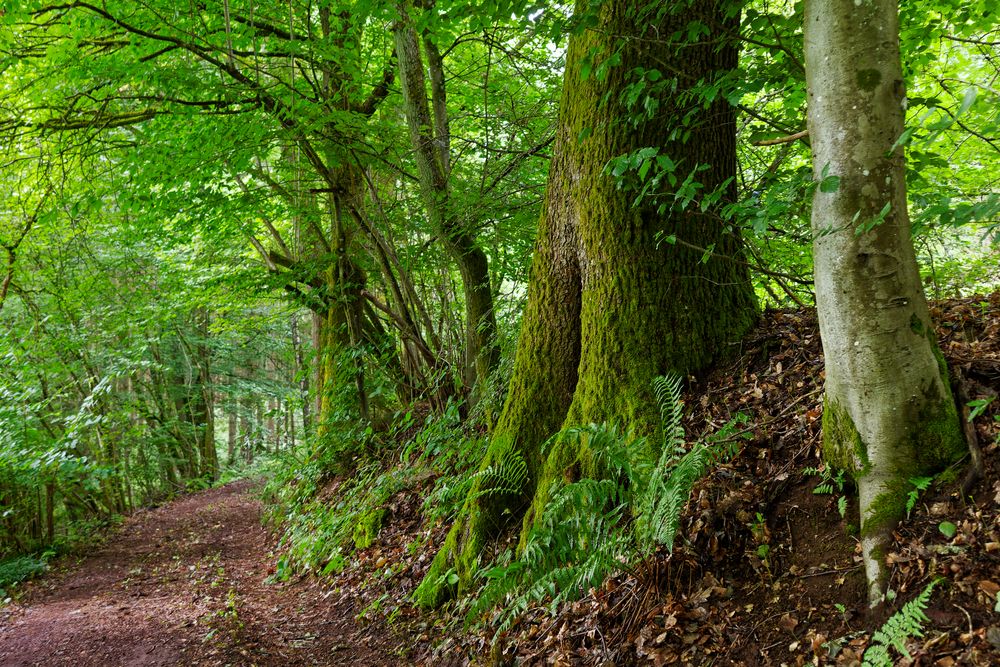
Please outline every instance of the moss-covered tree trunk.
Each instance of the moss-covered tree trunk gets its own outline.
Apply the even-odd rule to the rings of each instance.
[[[401,2],[398,7],[400,15],[394,27],[396,53],[399,65],[399,76],[422,197],[429,220],[443,246],[460,271],[466,312],[466,358],[465,381],[471,388],[477,379],[482,380],[498,365],[500,354],[496,334],[496,322],[487,256],[477,242],[474,233],[458,216],[452,205],[449,189],[450,161],[449,136],[444,72],[441,57],[435,44],[429,39],[424,40],[424,50],[427,54],[426,65],[430,74],[432,95],[429,102],[425,75],[425,61],[415,26],[408,13],[410,2]]]
[[[329,433],[333,424],[342,418],[344,408],[348,408],[357,418],[368,421],[371,417],[365,383],[364,359],[358,348],[363,342],[363,293],[367,279],[365,273],[351,258],[351,239],[344,210],[349,206],[358,207],[361,199],[358,174],[351,167],[338,170],[338,187],[334,194],[336,205],[331,207],[332,245],[333,264],[321,273],[324,308],[320,326],[317,354],[320,371],[317,381],[320,398],[316,429],[320,440]],[[353,396],[346,399],[342,392],[349,384],[354,386]]]
[[[587,456],[566,441],[557,442],[543,459],[540,446],[562,427],[611,421],[640,435],[656,431],[659,414],[650,389],[653,378],[668,371],[689,373],[706,367],[738,341],[755,319],[755,304],[737,234],[727,230],[715,205],[703,213],[697,205],[682,211],[662,210],[651,200],[635,203],[636,193],[603,173],[608,160],[647,146],[659,148],[687,173],[695,168],[706,193],[721,189],[721,202],[732,201],[736,161],[734,109],[720,98],[708,105],[689,91],[695,82],[711,80],[736,67],[736,19],[726,17],[721,2],[702,0],[654,15],[639,16],[633,2],[610,0],[601,5],[597,26],[571,38],[559,115],[559,126],[530,280],[528,307],[524,317],[510,390],[483,465],[496,465],[512,447],[527,461],[529,474],[523,493],[512,496],[480,493],[490,479],[482,474],[415,598],[419,604],[436,605],[455,592],[443,575],[453,570],[459,575],[459,588],[469,581],[484,543],[508,520],[523,517],[527,527],[546,499],[556,476],[589,474]],[[635,79],[637,68],[662,68],[679,89],[655,98],[660,110],[652,120],[638,119],[622,100]],[[694,20],[711,30],[692,44],[672,43],[670,35],[683,34]],[[601,67],[610,58],[620,59],[618,66]],[[701,248],[715,247],[706,262]],[[674,235],[678,244],[661,240]]]
[[[885,572],[884,555],[894,527],[903,514],[909,478],[937,472],[963,454],[965,444],[924,295],[910,235],[902,149],[896,144],[904,129],[904,91],[898,43],[898,12],[895,0],[809,0],[805,13],[805,48],[809,101],[808,116],[815,176],[824,183],[815,193],[812,218],[817,306],[826,367],[823,437],[824,457],[829,464],[850,471],[859,482],[862,544],[872,606],[883,601]]]

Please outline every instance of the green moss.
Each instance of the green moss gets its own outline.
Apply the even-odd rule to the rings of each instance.
[[[896,526],[906,513],[906,504],[908,484],[904,479],[895,479],[890,482],[888,490],[878,495],[871,504],[862,518],[862,522],[860,534],[862,538],[883,534],[887,530]]]
[[[497,522],[506,516],[501,508],[510,502],[508,496],[492,496],[484,492],[483,483],[487,476],[480,476],[473,485],[467,500],[423,580],[412,596],[415,606],[430,609],[436,608],[466,591],[470,586],[479,570],[481,553],[487,538],[499,532],[500,527]]]
[[[449,562],[452,556],[457,550],[457,536],[460,530],[460,525],[457,521],[448,534],[444,544],[438,552],[422,582],[413,593],[412,598],[414,605],[421,608],[432,609],[439,607],[448,600],[454,598],[457,588],[456,584],[448,582],[448,575],[452,569]]]
[[[923,397],[922,407],[914,417],[906,435],[898,443],[892,470],[883,470],[880,474],[893,476],[905,480],[918,475],[935,474],[962,457],[966,449],[954,403],[949,396],[944,398]],[[822,425],[823,458],[830,465],[847,471],[856,479],[868,474],[871,468],[867,447],[846,409],[834,401],[828,400],[823,412]]]
[[[835,401],[827,398],[822,415],[822,448],[824,461],[835,468],[848,471],[855,479],[866,473],[870,469],[867,447],[846,408]]]
[[[352,536],[356,549],[366,549],[373,543],[379,532],[383,524],[385,516],[385,509],[377,509],[364,514],[359,518],[354,528]]]
[[[909,433],[909,445],[916,463],[916,473],[924,474],[938,472],[959,459],[968,451],[961,427],[957,409],[949,391],[949,395],[934,401],[926,401],[918,416],[917,422]]]
[[[937,362],[940,375],[950,397],[952,392],[947,362],[934,337],[933,331],[928,337],[930,341],[933,353]]]
[[[556,483],[560,481],[571,482],[584,477],[593,477],[598,474],[593,465],[593,457],[586,436],[574,437],[560,435],[555,440],[549,450],[535,488],[530,507],[523,517],[519,548],[523,548],[528,535],[550,500]]]
[[[876,69],[862,69],[857,72],[856,76],[856,80],[859,87],[867,92],[872,92],[882,80],[882,74]]]

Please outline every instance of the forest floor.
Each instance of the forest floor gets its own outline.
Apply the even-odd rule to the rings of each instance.
[[[983,475],[964,493],[969,458],[935,479],[924,492],[913,488],[913,514],[897,529],[889,556],[891,601],[875,612],[868,611],[859,542],[856,493],[823,466],[820,454],[823,360],[815,310],[768,311],[731,362],[687,386],[685,428],[689,441],[701,440],[741,413],[746,416],[746,439],[736,457],[716,467],[696,486],[682,522],[682,544],[671,554],[662,553],[634,574],[616,577],[575,603],[562,606],[554,616],[540,608],[528,613],[500,641],[506,664],[603,665],[860,665],[876,629],[932,582],[937,582],[927,605],[923,633],[904,642],[910,657],[890,649],[896,665],[1000,665],[1000,399],[1000,292],[988,296],[938,301],[931,305],[940,344],[952,372],[952,386],[963,390],[962,402],[984,402],[971,424],[983,461]]]
[[[0,666],[30,666],[277,665],[404,665],[399,656],[403,641],[371,625],[358,625],[351,598],[309,579],[287,584],[264,583],[272,569],[275,538],[261,526],[261,503],[255,496],[255,484],[246,480],[198,493],[134,515],[94,553],[74,563],[65,561],[47,576],[28,585],[19,600],[0,609]]]
[[[914,494],[913,514],[895,533],[889,560],[894,599],[874,614],[867,610],[857,531],[856,494],[822,466],[819,449],[822,406],[823,360],[814,311],[769,311],[729,364],[688,385],[685,427],[690,442],[705,438],[739,414],[746,415],[741,450],[698,483],[685,513],[678,548],[552,612],[541,605],[526,612],[490,651],[491,632],[462,629],[462,610],[450,607],[435,615],[422,615],[407,603],[448,527],[424,523],[420,507],[433,482],[425,476],[387,500],[388,518],[372,545],[353,554],[346,569],[331,579],[304,578],[285,584],[264,583],[277,563],[276,537],[263,528],[252,482],[242,482],[195,494],[134,516],[96,553],[30,584],[17,602],[0,609],[0,665],[696,665],[859,665],[874,632],[889,616],[935,581],[922,634],[907,640],[908,660],[893,649],[898,665],[1000,665],[1000,399],[1000,355],[1000,294],[939,302],[932,306],[942,348],[967,401],[988,401],[973,422],[985,475],[963,494],[967,460]],[[335,480],[323,494],[336,497]]]

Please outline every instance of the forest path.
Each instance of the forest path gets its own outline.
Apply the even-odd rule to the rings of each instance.
[[[310,580],[281,585],[263,583],[272,566],[274,539],[261,525],[261,502],[254,497],[254,483],[245,480],[184,497],[157,508],[137,513],[104,546],[61,574],[48,576],[33,585],[23,601],[0,609],[0,666],[272,665],[393,665],[406,663],[397,651],[403,647],[383,630],[361,627],[356,621],[352,601]]]

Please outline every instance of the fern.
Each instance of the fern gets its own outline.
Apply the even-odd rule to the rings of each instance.
[[[560,432],[547,446],[559,438],[575,439],[591,453],[595,469],[603,471],[602,479],[584,479],[571,483],[557,482],[539,520],[526,538],[521,554],[515,561],[510,551],[501,559],[504,563],[481,573],[487,581],[466,617],[470,623],[498,605],[503,605],[495,620],[496,633],[504,632],[527,609],[546,600],[550,611],[600,585],[607,576],[624,570],[638,560],[649,556],[659,544],[672,550],[680,527],[680,517],[694,484],[722,457],[733,453],[726,443],[731,440],[735,422],[731,422],[708,443],[699,443],[685,453],[682,423],[681,377],[675,376],[655,379],[652,390],[658,402],[663,438],[660,455],[655,466],[636,466],[632,452],[646,450],[644,441],[629,436],[608,425],[579,427]]]
[[[653,391],[659,407],[663,437],[663,447],[664,453],[669,451],[676,453],[683,444],[685,435],[681,422],[683,415],[683,406],[681,394],[682,386],[681,376],[674,374],[653,378]]]
[[[48,552],[39,558],[33,555],[24,555],[0,562],[0,599],[6,594],[6,590],[20,582],[34,577],[44,572],[47,568],[46,558],[53,552]]]
[[[909,517],[917,502],[921,491],[925,491],[930,485],[933,480],[933,477],[915,477],[908,480],[914,488],[910,490],[907,496],[906,507],[906,516]]]
[[[502,608],[495,620],[496,633],[503,632],[531,606],[547,600],[551,610],[566,601],[576,599],[628,563],[632,548],[630,536],[620,528],[629,506],[630,494],[628,480],[635,478],[625,445],[627,440],[612,427],[591,425],[567,430],[556,437],[584,440],[601,469],[618,474],[604,479],[584,479],[571,483],[557,482],[537,524],[530,532],[518,559],[483,572],[487,582],[467,614],[469,624],[500,604]]]
[[[654,393],[659,403],[663,436],[662,450],[657,464],[644,491],[637,500],[637,537],[639,550],[642,555],[648,555],[660,544],[672,552],[676,535],[680,527],[680,517],[694,485],[719,460],[733,453],[724,446],[724,440],[731,434],[733,422],[729,424],[709,443],[697,443],[683,455],[684,433],[682,425],[681,377],[677,375],[655,378],[653,383]]]
[[[932,581],[917,597],[907,603],[885,622],[883,626],[872,635],[872,643],[865,652],[863,658],[863,667],[890,667],[894,664],[889,652],[890,648],[895,648],[908,659],[912,659],[904,644],[910,639],[923,636],[923,624],[929,620],[924,612],[937,581]]]
[[[508,494],[518,494],[523,490],[528,480],[527,464],[520,452],[510,444],[497,446],[493,462],[475,473],[468,478],[469,485],[477,479],[482,479],[479,489],[474,495],[478,497]]]

